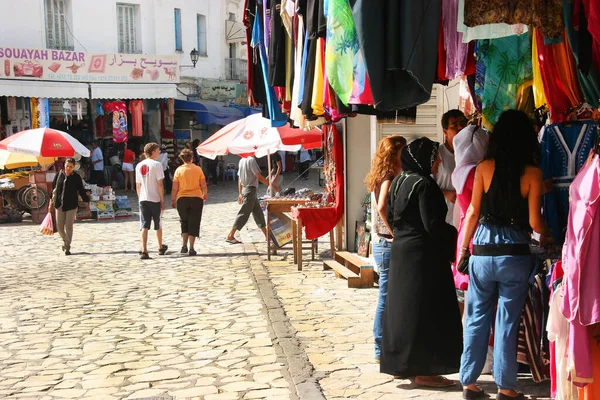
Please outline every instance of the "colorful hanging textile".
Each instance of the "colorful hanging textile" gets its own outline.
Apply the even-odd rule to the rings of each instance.
[[[515,35],[509,37],[489,40],[487,46],[483,44],[479,51],[485,51],[485,65],[486,69],[483,93],[483,108],[484,126],[491,131],[500,116],[506,109],[516,109],[517,103],[519,88],[532,78],[531,51],[529,35]]]
[[[363,57],[359,56],[360,48],[358,41],[354,19],[351,8],[347,0],[328,0],[327,19],[326,62],[326,67],[330,84],[344,104],[347,105],[353,94],[354,87],[355,61],[360,62],[355,68],[366,70],[364,63]],[[364,88],[364,80],[362,85]]]
[[[564,28],[562,16],[562,0],[491,0],[487,1],[475,0],[464,0],[464,23],[469,27],[473,27],[497,23],[516,24],[522,24],[534,26],[543,32],[544,36],[551,38],[557,38],[562,36]]]
[[[471,27],[467,27],[464,22],[465,0],[458,0],[458,7],[457,30],[463,34],[463,42],[468,43],[474,40],[489,39],[495,39],[524,33],[528,30],[527,25],[520,24],[510,25],[503,23],[490,24]]]
[[[584,14],[578,14],[577,29],[575,26],[575,15],[580,12],[575,5],[579,7],[582,5],[581,0],[577,0],[574,4],[572,0],[563,0],[564,18],[568,40],[575,60],[578,65],[577,72],[581,89],[585,98],[586,102],[594,107],[600,106],[600,65],[591,63],[593,56],[594,48],[600,54],[600,43],[593,41],[590,36],[590,32],[584,30],[589,29],[589,25]],[[582,68],[580,61],[583,58],[588,58],[590,63],[587,68]],[[583,38],[587,36],[589,40]],[[586,49],[583,44],[588,46]]]
[[[538,59],[542,78],[544,85],[548,105],[554,122],[561,122],[565,120],[566,116],[566,111],[578,105],[584,100],[578,82],[575,63],[568,41],[564,39],[561,43],[549,45],[545,45],[543,41],[543,35],[537,29],[534,33],[536,37],[538,53]]]
[[[554,124],[545,128],[541,141],[542,167],[544,180],[552,180],[553,190],[543,196],[542,201],[545,219],[548,226],[552,231],[556,243],[560,245],[564,240],[564,232],[567,226],[569,211],[569,186],[580,170],[584,165],[593,146],[597,135],[597,127],[595,123],[571,122],[563,124]]]
[[[317,54],[314,78],[313,86],[312,101],[311,107],[314,115],[320,116],[324,114],[324,106],[323,102],[324,90],[324,72],[325,44],[325,40],[322,38],[317,38]]]
[[[467,56],[469,52],[469,45],[463,42],[463,33],[457,30],[458,16],[458,0],[443,0],[442,11],[444,45],[446,56],[446,77],[451,80],[458,78],[465,74],[467,66]]]
[[[285,125],[287,122],[287,117],[282,112],[274,90],[272,86],[270,86],[265,78],[268,76],[267,69],[267,65],[268,61],[264,44],[262,41],[263,35],[263,26],[260,18],[255,18],[253,30],[252,45],[253,48],[258,48],[259,52],[263,75],[263,83],[265,86],[265,90],[267,94],[267,105],[272,127],[277,127]],[[257,4],[255,15],[259,15],[259,8]],[[258,0],[258,4],[262,4],[262,0]]]
[[[544,91],[543,81],[541,75],[537,45],[537,39],[536,35],[533,35],[532,40],[532,52],[533,86],[533,90],[535,106],[537,108],[539,108],[546,104],[547,102]]]

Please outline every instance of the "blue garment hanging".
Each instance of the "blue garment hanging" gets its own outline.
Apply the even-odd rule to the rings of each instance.
[[[256,17],[254,21],[251,46],[259,49],[263,74],[264,79],[263,79],[266,91],[267,103],[270,118],[271,122],[271,126],[276,127],[287,125],[287,116],[282,111],[275,92],[274,88],[267,83],[268,71],[266,50],[263,41],[263,27],[257,5],[255,13]],[[259,0],[258,5],[263,2]]]
[[[543,196],[543,204],[544,217],[548,226],[552,230],[555,241],[559,244],[564,243],[565,231],[568,222],[569,206],[569,187],[576,175],[584,165],[593,147],[597,134],[597,125],[593,122],[572,122],[551,125],[545,128],[541,142],[543,180],[552,179],[554,190]]]

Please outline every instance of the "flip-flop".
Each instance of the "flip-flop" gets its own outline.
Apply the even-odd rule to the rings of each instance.
[[[235,239],[226,239],[226,242],[232,244],[241,244],[242,242],[234,238]]]

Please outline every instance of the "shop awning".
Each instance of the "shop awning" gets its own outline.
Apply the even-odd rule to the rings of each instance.
[[[243,24],[239,22],[228,20],[226,20],[226,39],[227,43],[238,43],[246,41],[246,33],[245,28]]]
[[[88,85],[84,83],[54,82],[46,81],[10,80],[0,80],[0,95],[4,96],[23,97],[50,98],[73,99],[86,99],[89,97],[88,90]]]
[[[117,84],[108,84],[92,83],[92,99],[142,99],[165,98],[177,98],[177,88],[175,84],[135,84],[131,83]]]
[[[208,125],[226,125],[237,120],[245,118],[246,115],[242,111],[227,104],[214,101],[203,100],[199,101],[191,101],[175,100],[175,110],[196,112],[196,122]]]

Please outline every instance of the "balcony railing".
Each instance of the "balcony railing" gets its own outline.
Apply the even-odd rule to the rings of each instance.
[[[230,80],[245,81],[247,80],[247,60],[243,59],[231,58],[227,58],[229,59],[225,59],[226,69],[226,79]]]

